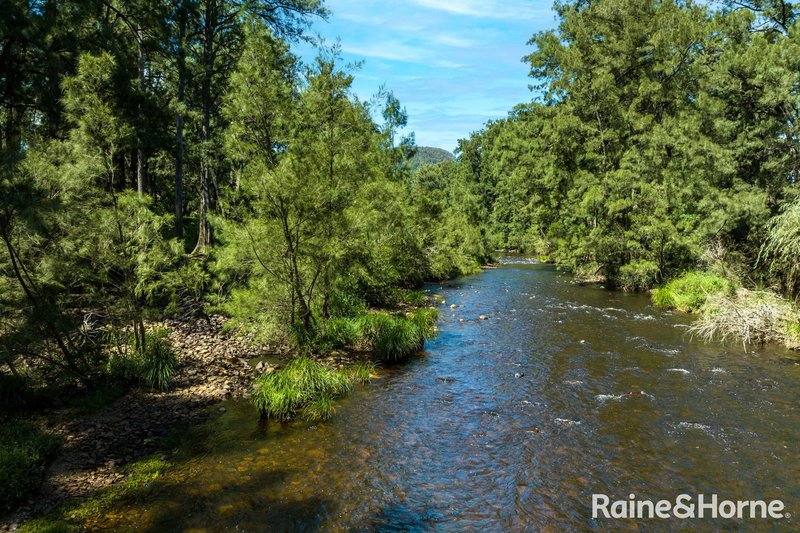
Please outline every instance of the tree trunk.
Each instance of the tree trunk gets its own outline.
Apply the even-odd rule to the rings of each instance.
[[[200,188],[200,208],[198,220],[198,238],[194,253],[202,253],[207,246],[211,244],[212,240],[211,229],[208,220],[208,214],[210,210],[210,192],[209,188],[210,176],[208,146],[210,139],[212,96],[212,81],[215,55],[214,44],[215,34],[216,6],[215,2],[207,2],[205,13],[205,27],[203,31],[203,75],[201,92],[202,106],[201,149]]]
[[[175,191],[175,233],[177,238],[182,238],[183,234],[183,185],[184,163],[184,120],[183,107],[185,100],[185,91],[186,77],[185,66],[186,52],[185,45],[187,18],[186,8],[182,0],[179,5],[178,18],[179,30],[177,66],[178,72],[178,103],[179,107],[176,119],[176,128]]]
[[[146,186],[145,165],[145,156],[142,136],[141,125],[137,129],[137,155],[136,168],[137,190],[140,195],[144,195]],[[143,44],[144,33],[141,27],[138,31],[138,85],[140,102],[138,106],[138,111],[139,115],[138,120],[141,123],[143,111],[140,99],[144,97],[145,91],[145,58]]]

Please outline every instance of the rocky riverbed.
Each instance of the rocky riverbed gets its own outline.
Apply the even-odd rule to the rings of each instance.
[[[289,348],[256,344],[247,336],[230,336],[222,334],[225,319],[219,315],[191,322],[166,321],[152,326],[166,328],[180,363],[172,391],[162,392],[134,389],[107,407],[90,413],[82,413],[74,408],[64,408],[47,413],[39,420],[47,430],[59,436],[63,443],[62,452],[50,469],[39,497],[25,506],[5,524],[0,524],[0,531],[9,530],[25,516],[44,512],[67,499],[86,496],[122,479],[121,467],[138,458],[159,451],[160,438],[168,434],[175,425],[182,422],[200,422],[211,413],[209,406],[230,398],[246,397],[255,376],[274,367],[276,363],[289,354]]]

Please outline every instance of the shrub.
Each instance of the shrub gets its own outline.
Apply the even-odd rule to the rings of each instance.
[[[35,425],[25,422],[13,421],[0,425],[0,486],[0,515],[10,512],[20,503],[37,491],[43,480],[47,465],[54,456],[60,445],[56,438],[39,430]]]
[[[620,268],[615,279],[616,284],[623,290],[627,292],[644,291],[649,290],[654,284],[659,271],[658,266],[651,261],[643,260],[634,260]]]
[[[769,291],[752,291],[740,288],[733,296],[723,293],[711,296],[702,308],[702,317],[690,327],[690,332],[708,341],[716,338],[724,342],[733,339],[740,340],[744,345],[777,342],[792,346],[796,340],[797,326],[800,321],[800,314],[792,303]]]
[[[667,309],[676,309],[683,312],[697,312],[706,302],[709,297],[720,295],[729,294],[734,290],[736,285],[731,281],[719,275],[713,273],[692,271],[686,273],[682,276],[667,283],[664,287],[657,289],[653,292],[652,299],[656,306]]]
[[[332,400],[349,391],[352,385],[348,376],[343,373],[326,368],[321,364],[306,357],[300,357],[293,360],[284,368],[269,374],[264,374],[255,381],[253,388],[252,401],[264,418],[273,418],[285,421],[294,418],[301,410],[307,419],[328,419],[333,413]]]

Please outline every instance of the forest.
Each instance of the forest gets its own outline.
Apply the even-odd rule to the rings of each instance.
[[[0,419],[51,407],[55,399],[102,390],[109,385],[167,390],[178,363],[165,332],[151,325],[163,320],[202,320],[215,313],[226,317],[225,332],[288,346],[296,358],[282,371],[257,378],[252,399],[264,417],[290,418],[301,410],[323,419],[332,412],[331,401],[355,381],[323,368],[314,357],[343,349],[373,354],[353,373],[368,381],[371,365],[396,361],[417,350],[435,330],[436,313],[419,289],[423,282],[476,273],[500,251],[517,251],[572,271],[577,282],[652,294],[656,305],[701,314],[695,330],[703,336],[799,344],[800,316],[794,303],[800,289],[800,36],[796,6],[776,0],[706,3],[678,0],[580,0],[556,2],[557,29],[532,35],[528,57],[533,98],[459,142],[454,161],[428,148],[419,156],[412,135],[401,135],[409,116],[392,91],[384,89],[365,102],[351,90],[358,66],[343,63],[338,47],[318,44],[318,57],[307,65],[292,51],[297,42],[313,39],[312,24],[331,15],[320,0],[4,0],[0,20]],[[11,507],[30,487],[9,485],[0,498]],[[21,455],[6,450],[0,473],[8,476]],[[21,451],[25,464],[41,464],[49,453]]]

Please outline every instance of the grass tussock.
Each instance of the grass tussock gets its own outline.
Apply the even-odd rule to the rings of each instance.
[[[384,312],[369,313],[362,316],[358,319],[358,326],[362,339],[367,343],[375,358],[380,361],[393,362],[403,359],[422,349],[425,339],[432,337],[435,330],[434,325],[438,314],[435,309],[424,308],[409,313],[405,316],[394,316]]]
[[[431,338],[435,333],[435,323],[438,317],[438,311],[433,308],[422,308],[402,314],[392,314],[385,312],[364,313],[355,317],[339,317],[327,319],[319,324],[314,343],[314,350],[321,352],[337,349],[357,348],[372,352],[373,358],[378,361],[391,362],[403,359],[422,349],[425,339]]]
[[[108,366],[108,372],[112,379],[125,383],[141,385],[153,389],[163,391],[169,390],[172,386],[173,379],[178,366],[177,357],[170,343],[167,330],[155,330],[146,334],[146,340],[144,349],[130,350],[119,350],[111,356]]]
[[[720,294],[710,297],[702,309],[702,317],[689,328],[692,334],[707,341],[714,339],[725,341],[737,340],[745,345],[772,342],[783,344],[793,348],[800,347],[800,313],[793,303],[770,291],[753,291],[745,289],[740,289],[732,295]]]
[[[304,418],[325,420],[334,413],[333,400],[349,391],[352,386],[352,379],[345,373],[327,368],[318,362],[306,357],[300,357],[293,360],[285,367],[275,372],[263,375],[256,380],[253,389],[252,401],[263,417],[284,420],[292,419],[302,411]]]
[[[715,273],[693,271],[686,273],[680,277],[671,281],[664,286],[653,291],[652,300],[656,306],[666,309],[674,309],[689,313],[696,313],[705,305],[709,298],[724,297],[733,294],[736,287],[735,283]]]
[[[371,361],[358,361],[349,367],[347,371],[353,382],[360,384],[368,384],[377,371],[377,366],[375,362]]]

